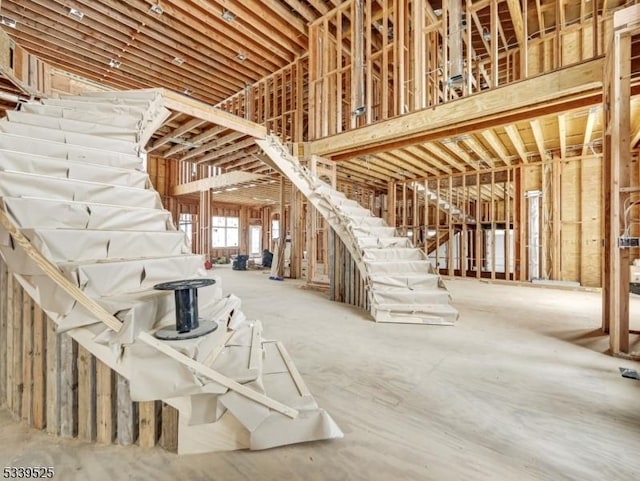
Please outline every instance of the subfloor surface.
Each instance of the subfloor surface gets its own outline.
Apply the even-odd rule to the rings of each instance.
[[[282,340],[320,406],[328,410],[346,434],[344,439],[311,443],[257,452],[246,451],[181,457],[156,449],[97,445],[55,438],[15,423],[6,410],[0,409],[0,466],[54,466],[57,481],[151,480],[156,481],[312,480],[381,481],[409,480],[468,481],[587,480],[630,481],[640,479],[640,382],[620,377],[618,366],[640,369],[640,364],[606,356],[608,340],[600,334],[600,295],[595,293],[500,285],[470,280],[453,280],[446,282],[461,316],[455,327],[374,324],[363,311],[327,300],[323,292],[301,288],[299,280],[272,281],[261,271],[238,271],[216,266],[226,293],[232,292],[241,297],[246,316],[263,320],[265,337]],[[634,328],[640,328],[640,298],[631,299]]]

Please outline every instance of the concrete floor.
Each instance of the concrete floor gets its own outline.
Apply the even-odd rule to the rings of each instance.
[[[64,481],[187,480],[303,480],[439,480],[518,480],[588,480],[629,481],[640,478],[640,382],[621,378],[617,367],[624,366],[640,370],[640,364],[606,356],[607,339],[599,334],[600,296],[596,293],[489,284],[470,280],[452,280],[447,283],[462,318],[455,327],[374,324],[362,311],[326,300],[321,292],[301,288],[300,281],[269,282],[266,274],[254,271],[240,272],[218,267],[226,291],[241,296],[247,316],[263,320],[266,337],[282,339],[320,405],[328,410],[346,434],[344,439],[278,448],[261,452],[238,452],[179,457],[157,449],[145,450],[134,447],[101,446],[54,438],[14,423],[6,411],[0,409],[0,466],[54,466],[57,478]],[[633,320],[640,318],[640,299],[632,299]]]

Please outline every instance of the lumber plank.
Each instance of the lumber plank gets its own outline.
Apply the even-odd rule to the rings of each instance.
[[[138,403],[139,425],[139,437],[138,439],[140,447],[147,448],[153,447],[156,445],[158,437],[158,420],[159,422],[158,403],[155,401],[148,401]]]
[[[179,415],[178,410],[165,403],[162,403],[162,415],[161,436],[159,442],[160,446],[166,450],[172,452],[177,452],[178,442],[178,427]]]
[[[82,346],[78,346],[77,367],[78,365],[78,438],[87,441],[94,441],[96,433],[96,394],[95,371],[95,357]]]
[[[57,333],[55,322],[45,315],[44,321],[46,328],[46,391],[45,395],[46,403],[46,430],[48,434],[58,435],[60,427],[60,378],[58,374],[60,365],[60,346],[59,339],[62,335]]]
[[[115,429],[115,405],[113,401],[115,393],[115,381],[114,372],[105,364],[99,360],[96,360],[96,442],[104,444],[110,444],[113,442]]]
[[[8,286],[8,273],[7,266],[0,256],[0,406],[6,404],[7,378],[8,365],[7,360],[7,308]]]
[[[32,392],[33,386],[32,382],[33,366],[33,303],[31,298],[23,288],[22,317],[22,382],[23,386],[22,391],[22,405],[21,410],[22,420],[31,426],[32,420]]]
[[[476,95],[391,119],[383,121],[355,130],[313,141],[310,145],[310,153],[331,157],[335,160],[344,160],[368,153],[380,152],[394,148],[447,137],[453,132],[457,135],[514,122],[524,117],[531,118],[540,115],[563,111],[576,102],[591,104],[599,103],[601,97],[603,58],[592,60],[498,88]]]
[[[191,369],[196,373],[200,374],[245,397],[279,412],[291,418],[297,418],[298,411],[243,385],[196,361],[183,354],[161,341],[144,332],[139,335],[138,340],[154,348]]]
[[[119,445],[129,445],[135,443],[137,436],[137,420],[136,405],[132,401],[130,396],[129,381],[117,373],[116,378],[117,402],[117,419],[116,440]]]
[[[45,410],[46,406],[46,337],[47,333],[45,315],[40,307],[34,302],[33,311],[33,381],[32,404],[32,426],[38,429],[44,429],[46,420]]]
[[[10,408],[14,416],[19,419],[21,417],[22,399],[23,380],[22,359],[22,352],[23,348],[22,339],[22,304],[23,290],[18,281],[14,277],[13,292],[13,319],[12,328],[13,347],[12,370],[13,382],[12,399]]]
[[[60,435],[67,438],[74,437],[77,433],[77,370],[76,361],[77,343],[67,334],[62,333],[59,337],[60,351],[60,360],[58,373],[60,380]]]
[[[248,135],[262,139],[266,137],[267,132],[265,127],[237,116],[208,105],[204,103],[177,93],[162,89],[162,93],[164,104],[166,108],[187,114],[199,119],[211,122]]]
[[[292,377],[301,396],[310,396],[311,394],[302,377],[293,362],[288,352],[285,348],[282,342],[278,341],[277,340],[276,344],[279,351],[291,376]]]

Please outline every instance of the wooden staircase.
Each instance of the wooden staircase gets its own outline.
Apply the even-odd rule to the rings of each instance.
[[[398,237],[395,228],[387,225],[383,219],[374,216],[369,210],[362,207],[355,201],[349,199],[309,172],[276,137],[270,136],[263,140],[256,140],[258,144],[277,166],[306,197],[328,222],[348,249],[365,282],[371,314],[377,322],[387,322],[450,325],[457,319],[458,313],[449,303],[449,295],[438,275],[422,250],[415,248],[407,237]]]
[[[206,276],[201,256],[190,254],[183,234],[177,230],[144,171],[146,142],[170,114],[163,104],[162,90],[96,93],[26,103],[0,121],[0,253],[15,278],[61,331],[66,331],[84,349],[128,380],[133,401],[162,401],[178,409],[178,453],[189,453],[239,449],[260,449],[306,441],[339,437],[343,434],[328,414],[319,408],[281,343],[263,339],[261,322],[246,320],[237,297],[223,295],[219,277],[213,286],[202,288],[199,297],[200,316],[218,322],[218,330],[196,339],[166,342],[154,338],[153,332],[174,322],[173,294],[152,289],[156,283]]]

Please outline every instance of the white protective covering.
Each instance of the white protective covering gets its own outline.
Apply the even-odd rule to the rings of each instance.
[[[390,322],[450,325],[457,319],[458,313],[449,303],[449,294],[422,250],[414,248],[408,238],[397,237],[395,227],[387,226],[385,221],[346,197],[312,174],[273,136],[256,142],[278,167],[309,200],[336,232],[352,255],[365,282],[372,316],[377,322]]]
[[[155,283],[204,276],[202,256],[189,254],[183,233],[177,231],[143,171],[144,144],[170,113],[162,106],[161,91],[147,91],[96,94],[28,103],[0,123],[0,195],[4,213],[39,252],[71,282],[123,323],[119,333],[107,328],[40,268],[31,254],[17,244],[7,230],[0,227],[0,253],[21,284],[56,323],[95,356],[129,380],[133,401],[163,400],[179,410],[178,452],[187,453],[235,449],[263,449],[291,443],[339,437],[343,434],[326,412],[318,407],[280,343],[263,341],[260,321],[248,321],[240,309],[240,299],[223,295],[219,278],[214,285],[199,290],[199,317],[219,323],[216,331],[196,339],[155,344],[147,334],[175,323],[173,293],[153,290]],[[196,364],[187,367],[185,359]]]

